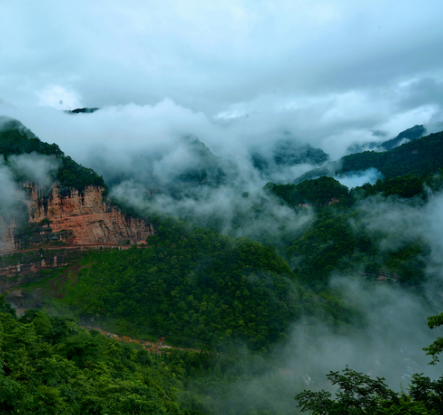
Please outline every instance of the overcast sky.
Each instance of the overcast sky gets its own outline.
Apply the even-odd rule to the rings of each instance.
[[[75,121],[58,118],[54,110],[93,107],[105,108],[114,125],[124,121],[118,116],[130,116],[131,123],[124,128],[125,141],[153,140],[145,124],[175,125],[177,131],[202,135],[205,141],[215,149],[221,140],[232,145],[243,140],[247,142],[262,141],[277,131],[288,131],[298,138],[321,147],[335,158],[343,155],[350,144],[371,139],[373,131],[383,131],[388,139],[412,125],[441,121],[443,97],[443,1],[373,0],[300,1],[296,0],[161,0],[93,0],[62,1],[56,0],[0,0],[0,104],[0,112],[17,117],[46,141],[57,142],[75,152],[70,142],[75,139],[81,141],[86,133]],[[103,114],[86,139],[100,142],[108,132],[102,129]],[[171,133],[163,129],[163,136]]]

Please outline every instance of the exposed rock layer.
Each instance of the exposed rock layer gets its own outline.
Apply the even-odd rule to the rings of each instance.
[[[73,189],[63,193],[54,185],[49,195],[44,196],[41,189],[28,185],[29,226],[18,228],[14,222],[2,226],[2,243],[1,250],[10,250],[41,245],[50,242],[63,242],[70,245],[121,244],[138,244],[146,242],[147,237],[154,234],[153,226],[142,219],[129,218],[118,209],[102,201],[104,188],[93,186],[86,187],[84,191]]]

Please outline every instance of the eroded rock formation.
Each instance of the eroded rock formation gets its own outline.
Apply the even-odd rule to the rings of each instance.
[[[145,243],[147,237],[154,234],[153,226],[142,219],[128,217],[117,208],[105,203],[103,199],[103,188],[94,186],[86,187],[83,192],[73,188],[63,192],[55,185],[49,195],[43,195],[41,189],[27,184],[29,217],[27,226],[18,226],[14,221],[8,224],[4,223],[1,230],[2,234],[2,240],[1,251],[33,247],[50,243],[62,242],[69,245],[84,245],[107,244],[112,245]]]

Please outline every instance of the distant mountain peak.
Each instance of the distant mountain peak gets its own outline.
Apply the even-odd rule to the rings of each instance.
[[[92,113],[99,110],[101,108],[76,108],[78,109],[64,111],[67,113],[73,114],[86,113]]]
[[[401,145],[409,142],[419,138],[426,134],[426,128],[422,125],[416,125],[413,127],[408,129],[401,132],[394,138],[384,142],[380,146],[385,150],[390,150]]]

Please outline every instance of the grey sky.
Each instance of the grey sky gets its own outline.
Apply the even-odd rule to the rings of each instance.
[[[216,2],[204,0],[123,1],[107,0],[64,2],[53,0],[0,0],[0,99],[16,108],[15,112],[5,105],[0,105],[1,112],[16,116],[47,141],[55,141],[63,146],[67,139],[60,129],[46,125],[55,117],[46,112],[34,115],[46,106],[58,109],[86,106],[138,108],[139,117],[163,124],[153,114],[164,99],[171,100],[171,112],[160,115],[173,122],[177,112],[187,112],[191,120],[184,123],[188,133],[208,132],[205,140],[217,148],[218,137],[212,130],[222,128],[229,144],[267,139],[272,131],[288,130],[301,139],[320,146],[334,157],[340,157],[349,143],[372,139],[371,130],[384,130],[390,136],[415,124],[440,121],[443,96],[443,31],[441,23],[443,4],[440,0],[412,1],[408,0],[370,1],[225,0]],[[204,119],[205,126],[189,132],[189,125],[197,118]],[[105,134],[97,130],[95,136],[99,143]],[[133,129],[142,128],[134,121]],[[72,128],[67,120],[64,128]]]

